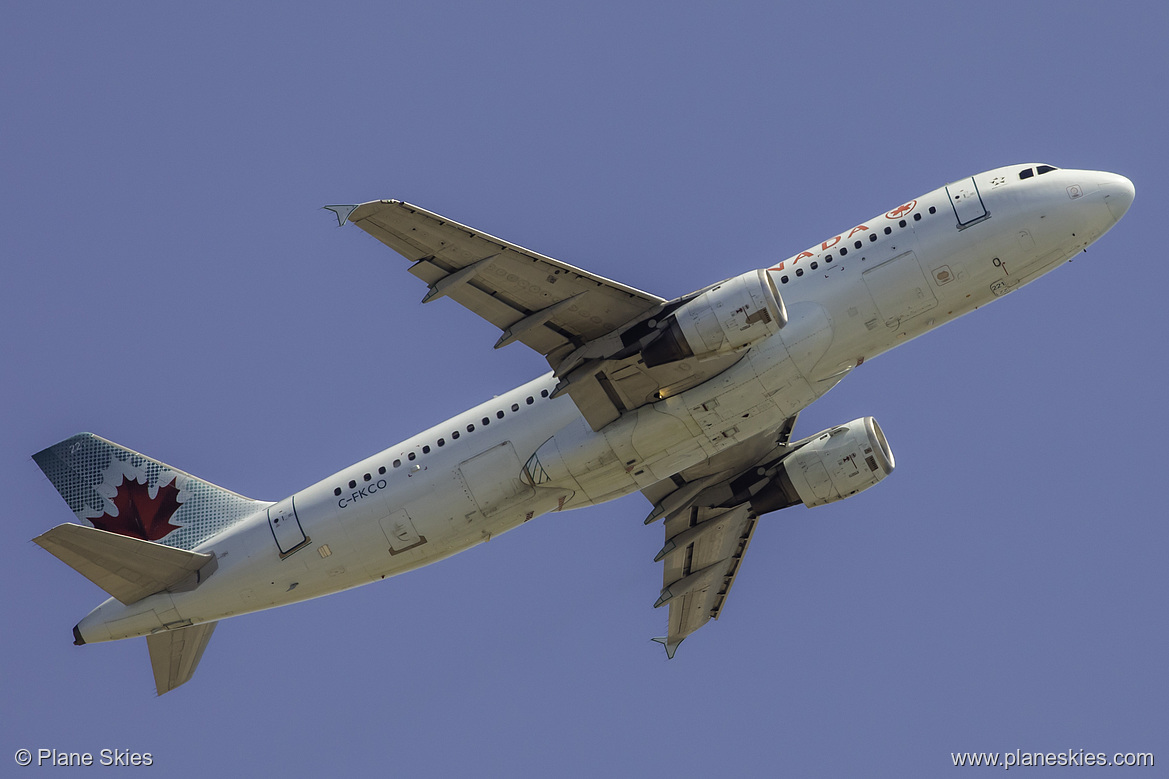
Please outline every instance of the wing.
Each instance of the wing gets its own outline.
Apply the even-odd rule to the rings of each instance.
[[[557,363],[572,350],[613,331],[642,314],[665,303],[663,299],[546,257],[407,203],[390,200],[361,204],[350,213],[347,219],[415,264],[409,270],[430,286],[424,303],[446,295],[503,330],[496,348],[518,340]]]
[[[350,221],[413,263],[409,270],[430,287],[422,302],[448,297],[497,326],[502,332],[495,348],[518,341],[544,355],[561,381],[553,395],[569,394],[593,429],[599,429],[625,411],[658,400],[663,392],[675,393],[706,380],[733,364],[741,355],[704,360],[690,359],[648,369],[640,360],[640,349],[653,330],[654,316],[668,312],[685,300],[671,302],[531,251],[402,201],[388,200],[353,206],[329,206],[341,222]]]
[[[739,570],[757,524],[757,517],[750,507],[750,488],[744,489],[743,482],[760,465],[771,463],[785,454],[796,419],[794,415],[776,429],[738,445],[703,463],[642,491],[655,505],[646,523],[664,516],[665,544],[654,560],[663,562],[663,587],[655,607],[669,604],[667,636],[653,639],[664,645],[670,659],[684,638],[720,615]]]

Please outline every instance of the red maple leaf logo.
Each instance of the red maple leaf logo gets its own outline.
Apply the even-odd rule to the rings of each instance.
[[[124,477],[111,501],[119,511],[116,517],[106,514],[90,521],[99,529],[149,541],[158,541],[180,527],[168,523],[181,504],[177,499],[179,491],[172,483],[159,487],[155,498],[150,498],[148,486],[135,480],[131,481]]]

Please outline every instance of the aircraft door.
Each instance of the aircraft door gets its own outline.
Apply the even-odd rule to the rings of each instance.
[[[289,497],[268,508],[268,519],[271,532],[278,547],[281,558],[287,557],[307,544],[309,540],[303,531],[296,513],[294,502],[294,497]]]
[[[972,177],[947,185],[946,190],[957,219],[959,230],[984,219],[989,217],[974,178]]]

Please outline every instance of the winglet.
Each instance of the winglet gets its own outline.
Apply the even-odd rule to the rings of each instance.
[[[673,658],[678,647],[684,638],[674,641],[667,637],[655,637],[650,640],[663,645],[666,651],[668,659],[673,659]]]
[[[344,225],[350,215],[359,205],[328,205],[323,207],[323,209],[333,211],[337,217],[339,227]]]

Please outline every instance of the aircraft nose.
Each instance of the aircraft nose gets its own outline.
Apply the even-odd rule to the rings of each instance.
[[[1135,187],[1128,178],[1117,174],[1108,174],[1101,183],[1100,188],[1104,196],[1104,200],[1114,220],[1118,222],[1125,214],[1131,205],[1135,197]]]

